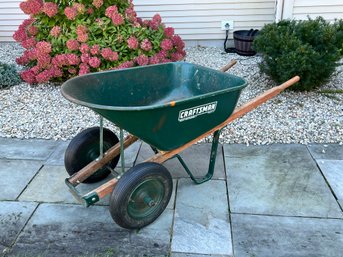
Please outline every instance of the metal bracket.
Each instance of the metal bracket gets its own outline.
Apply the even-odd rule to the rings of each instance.
[[[184,168],[187,173],[196,185],[197,184],[201,184],[210,180],[213,176],[215,163],[217,154],[217,150],[219,141],[219,138],[221,130],[214,131],[212,145],[211,149],[209,166],[207,174],[202,178],[198,179],[194,177],[194,176],[180,155],[178,155],[178,154],[173,157],[174,159],[176,157]]]
[[[76,187],[71,184],[68,179],[65,179],[65,183],[68,187],[70,191],[76,200],[87,207],[94,204],[100,200],[99,196],[94,192],[89,193],[83,196],[82,196],[76,188]]]

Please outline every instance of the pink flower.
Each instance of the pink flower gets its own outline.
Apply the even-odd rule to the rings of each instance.
[[[152,50],[152,46],[151,42],[147,39],[144,39],[141,43],[140,45],[141,49],[145,51],[149,51]]]
[[[167,52],[166,50],[162,50],[157,54],[158,58],[162,59],[167,58],[168,53]]]
[[[78,50],[80,45],[78,41],[74,39],[69,39],[66,43],[67,48],[72,51]]]
[[[180,53],[176,52],[177,53],[172,53],[171,56],[171,60],[174,62],[182,60],[184,56]]]
[[[65,16],[66,14],[67,19],[72,20],[76,19],[75,18],[78,14],[78,12],[76,8],[74,7],[66,7],[64,11]]]
[[[39,52],[43,53],[48,54],[52,51],[52,47],[50,43],[45,41],[41,41],[37,43],[36,48]]]
[[[87,33],[87,27],[83,25],[78,25],[76,31],[76,32],[78,35],[81,34]]]
[[[59,67],[54,66],[49,70],[51,77],[58,78],[63,76],[63,72],[62,71]]]
[[[28,18],[30,19],[25,19],[22,24],[22,26],[26,27],[32,24],[35,20],[34,18]]]
[[[89,52],[90,50],[89,46],[87,44],[83,43],[84,44],[81,44],[80,48],[80,52],[84,54]]]
[[[112,21],[115,26],[118,26],[124,23],[124,19],[122,15],[123,14],[115,13],[112,17]]]
[[[38,34],[38,28],[35,26],[31,25],[29,26],[28,26],[27,30],[30,35],[33,36],[34,36]]]
[[[51,17],[55,16],[58,12],[58,8],[57,4],[56,4],[52,2],[45,2],[43,6],[43,11],[47,16],[51,18]]]
[[[134,63],[131,61],[127,61],[125,62],[124,62],[117,67],[117,69],[122,69],[129,68],[133,67]]]
[[[163,50],[168,51],[172,49],[173,48],[173,44],[172,40],[168,39],[164,39],[160,44],[160,46]]]
[[[30,14],[35,15],[41,12],[43,7],[43,2],[40,0],[26,0],[28,1],[21,2],[19,6],[20,6],[21,9],[25,14],[32,15]]]
[[[160,58],[156,55],[149,58],[149,63],[152,64],[156,64],[160,63]]]
[[[65,58],[67,61],[66,65],[78,65],[80,62],[80,58],[75,54],[65,54]]]
[[[58,54],[60,55],[55,55],[52,59],[51,63],[55,66],[60,67],[64,66],[69,64],[68,60],[65,54]]]
[[[174,34],[174,28],[170,27],[166,27],[164,30],[164,34],[167,38],[171,38]]]
[[[88,8],[87,11],[88,14],[93,14],[94,12],[93,8]]]
[[[83,75],[89,73],[90,71],[90,69],[88,65],[83,63],[81,64],[80,65],[79,75]]]
[[[151,22],[150,20],[144,20],[143,19],[142,24],[144,27],[149,27]]]
[[[128,20],[132,23],[138,22],[137,21],[137,15],[133,8],[134,7],[130,7],[125,10],[125,15]]]
[[[87,53],[81,55],[81,59],[82,63],[87,63],[85,64],[89,63],[90,57],[91,56]]]
[[[182,50],[183,49],[185,45],[180,36],[178,35],[174,35],[171,40],[172,40],[174,47],[175,45],[178,50]]]
[[[112,52],[112,55],[110,57],[110,61],[117,61],[119,57],[119,56],[117,52]]]
[[[36,79],[37,83],[43,83],[49,81],[51,78],[51,74],[49,70],[45,70],[40,73],[36,75]]]
[[[23,56],[25,58],[30,61],[35,60],[36,60],[38,55],[37,54],[37,50],[36,48],[32,48],[34,49],[26,50],[24,51]]]
[[[69,68],[68,71],[70,74],[76,74],[76,72],[77,72],[75,68]]]
[[[89,60],[89,65],[94,68],[98,68],[100,66],[101,62],[99,58],[95,57],[91,57]]]
[[[159,30],[158,29],[161,23],[161,16],[159,14],[155,14],[152,19],[149,25],[151,29],[155,30]]]
[[[61,31],[61,27],[57,26],[55,26],[51,29],[50,34],[51,35],[54,37],[58,37],[60,35]]]
[[[25,65],[29,63],[31,61],[26,57],[28,56],[24,56],[24,55],[20,57],[17,57],[16,59],[16,63],[19,65]]]
[[[161,24],[162,19],[161,18],[161,17],[158,13],[154,15],[152,19],[152,22],[159,24],[157,25]]]
[[[148,57],[144,55],[141,55],[139,56],[135,59],[136,63],[140,66],[148,65],[149,63],[149,59]]]
[[[41,68],[37,65],[33,67],[32,66],[31,70],[36,76],[41,70]]]
[[[42,69],[46,68],[50,65],[51,61],[51,56],[48,54],[41,54],[43,55],[39,55],[37,59],[37,66]]]
[[[87,27],[83,25],[78,25],[76,31],[77,35],[77,39],[78,41],[83,43],[87,41],[88,40]]]
[[[103,4],[103,0],[93,0],[92,5],[93,3],[93,7],[94,5],[98,10]]]
[[[106,8],[105,12],[105,16],[110,17],[108,18],[112,18],[113,15],[117,13],[118,13],[118,9],[117,6],[113,5],[114,6],[110,6]]]
[[[93,55],[98,55],[100,51],[100,49],[99,45],[93,45],[90,50],[90,53]]]
[[[22,41],[21,44],[25,49],[29,49],[35,47],[36,43],[36,40],[33,38],[29,38],[29,39]]]
[[[131,36],[127,41],[128,45],[129,48],[132,49],[137,49],[139,45],[139,43],[136,37]]]
[[[102,56],[105,60],[116,61],[118,60],[118,56],[119,57],[117,52],[113,52],[110,48],[104,48],[101,50],[101,54]]]
[[[14,41],[21,42],[27,39],[28,37],[28,36],[25,31],[23,28],[22,30],[19,26],[19,29],[13,34],[13,38],[16,40]]]
[[[76,9],[79,14],[84,14],[85,12],[85,5],[80,3],[73,3],[73,7]]]
[[[109,48],[104,48],[101,50],[101,54],[103,58],[109,60],[111,55],[112,55],[112,50]]]
[[[21,72],[20,75],[23,81],[28,82],[26,83],[32,84],[36,83],[36,78],[34,77],[36,77],[34,73],[31,69],[28,69],[28,70]]]

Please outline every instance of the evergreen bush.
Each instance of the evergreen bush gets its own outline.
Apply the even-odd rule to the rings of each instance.
[[[29,67],[21,75],[22,79],[31,84],[45,82],[52,80],[64,80],[76,75],[103,70],[124,68],[182,60],[185,55],[184,43],[180,37],[174,34],[174,29],[170,27],[165,27],[159,14],[154,15],[151,21],[138,18],[131,0],[27,0],[20,3],[20,9],[31,17],[21,24],[13,36],[26,50],[21,57],[17,58],[17,63]]]
[[[254,41],[253,47],[257,52],[261,53],[263,60],[260,66],[261,71],[265,73],[278,83],[283,82],[298,74],[301,78],[300,82],[290,88],[294,90],[310,90],[318,87],[328,80],[335,69],[337,61],[342,57],[342,51],[343,34],[343,25],[342,21],[338,21],[334,24],[330,24],[321,17],[314,19],[309,19],[304,21],[284,20],[277,23],[268,24],[264,26]]]
[[[0,88],[4,88],[15,85],[19,84],[21,81],[21,80],[14,65],[12,63],[12,65],[0,62]]]

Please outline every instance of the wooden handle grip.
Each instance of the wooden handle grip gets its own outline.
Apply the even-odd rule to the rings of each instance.
[[[238,62],[234,59],[232,60],[226,65],[221,68],[220,71],[225,72],[228,70]]]

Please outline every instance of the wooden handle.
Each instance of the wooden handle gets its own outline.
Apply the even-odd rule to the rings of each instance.
[[[232,60],[226,65],[221,68],[220,71],[225,72],[228,70],[238,62],[234,59]]]

